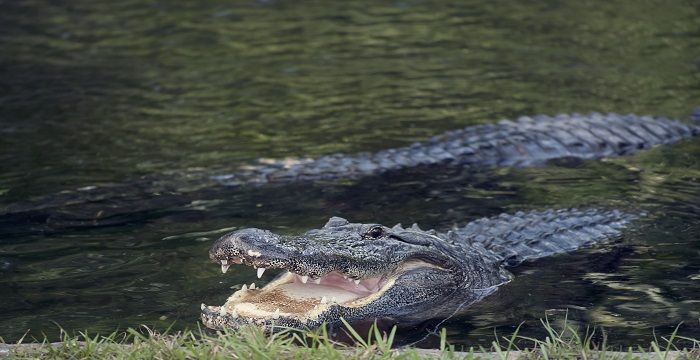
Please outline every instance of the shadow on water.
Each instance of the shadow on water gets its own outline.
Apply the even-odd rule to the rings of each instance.
[[[700,15],[695,5],[681,0],[668,4],[617,2],[602,4],[573,3],[391,2],[337,2],[323,6],[306,2],[210,2],[0,1],[0,133],[0,202],[2,206],[33,203],[31,210],[4,214],[0,220],[0,336],[11,342],[24,334],[58,336],[54,321],[70,331],[104,332],[146,324],[158,329],[196,327],[200,303],[221,303],[235,288],[256,278],[250,268],[222,274],[207,258],[207,249],[219,235],[237,228],[257,227],[290,234],[321,226],[332,214],[356,221],[411,224],[443,229],[485,216],[528,209],[575,207],[603,207],[645,211],[649,214],[615,243],[515,267],[515,279],[484,301],[444,321],[438,318],[400,333],[402,343],[413,343],[438,325],[446,327],[450,343],[489,345],[495,327],[507,333],[523,322],[522,335],[542,337],[538,319],[546,316],[559,324],[564,315],[577,326],[603,325],[612,344],[648,345],[653,329],[664,334],[682,322],[681,335],[700,337],[700,141],[694,139],[621,158],[598,161],[559,160],[541,168],[469,170],[446,167],[417,168],[359,180],[253,188],[228,188],[205,180],[253,159],[368,151],[406,145],[449,130],[514,116],[542,113],[609,111],[684,117],[700,98]],[[61,190],[85,188],[77,199]],[[260,281],[267,282],[277,274],[269,270]],[[419,344],[435,348],[434,336]],[[105,192],[89,193],[92,186]]]

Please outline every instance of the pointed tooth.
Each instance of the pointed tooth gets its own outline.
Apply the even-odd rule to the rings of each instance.
[[[306,284],[308,280],[309,277],[306,275],[302,276],[301,275],[301,279],[302,283]]]
[[[224,307],[222,306],[221,308],[220,306],[219,315],[222,316],[226,315],[226,311]]]
[[[334,296],[332,297],[330,302],[333,303],[337,303],[337,298]]]
[[[223,259],[222,261],[221,259],[221,263],[222,265],[226,265],[228,264],[228,260],[227,259]]]
[[[353,281],[357,287],[358,285],[359,287],[359,284],[361,280],[357,279]]]
[[[203,311],[206,307],[206,306],[203,302],[200,307],[201,310]]]
[[[327,298],[324,296],[323,296],[320,301],[321,304],[326,304],[327,302]]]
[[[225,274],[229,268],[230,266],[231,265],[226,265],[222,264],[221,267],[221,272]]]
[[[241,289],[243,291],[247,291],[248,289],[247,285],[245,284],[244,284]]]
[[[256,288],[256,286],[254,282],[250,285],[249,289],[251,289],[251,290]]]
[[[321,278],[317,278],[313,280],[315,284],[320,284],[321,280]]]
[[[266,270],[266,268],[262,267],[257,269],[257,278],[261,278],[264,273]]]
[[[280,312],[279,308],[277,308],[272,316],[273,319],[278,319],[280,316]]]
[[[237,312],[234,311],[230,313],[230,316],[233,318],[237,318],[238,316]]]

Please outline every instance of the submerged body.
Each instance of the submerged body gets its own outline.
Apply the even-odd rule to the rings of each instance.
[[[520,117],[515,120],[502,120],[497,123],[472,126],[442,134],[427,141],[400,148],[382,150],[375,153],[334,154],[313,158],[300,158],[281,160],[261,160],[234,173],[215,176],[215,179],[229,185],[257,184],[340,178],[357,178],[410,167],[448,163],[475,168],[494,167],[521,167],[542,165],[549,160],[565,157],[588,159],[626,155],[661,144],[673,143],[685,138],[700,135],[700,126],[662,117],[594,113],[584,114],[561,114],[554,116],[541,115]]]
[[[265,327],[313,328],[325,324],[334,325],[344,319],[352,323],[367,320],[384,320],[406,324],[447,316],[490,295],[512,278],[506,268],[525,261],[567,252],[619,236],[622,228],[637,216],[617,211],[572,209],[523,212],[474,221],[463,227],[446,232],[424,231],[415,226],[408,228],[397,225],[391,228],[377,224],[350,223],[345,219],[334,217],[321,229],[311,230],[299,236],[284,236],[258,229],[244,229],[225,235],[216,242],[210,251],[210,258],[221,266],[224,273],[233,263],[256,267],[259,278],[267,268],[279,268],[287,270],[264,287],[244,287],[235,293],[221,306],[202,306],[202,320],[206,327],[215,329],[234,328],[250,323]]]
[[[695,110],[689,123],[662,117],[595,113],[585,114],[561,114],[554,116],[541,115],[501,121],[497,123],[472,126],[442,134],[427,141],[399,148],[353,154],[332,154],[314,158],[298,158],[282,160],[259,160],[225,174],[213,175],[209,172],[181,173],[147,176],[124,183],[89,186],[73,191],[66,191],[12,204],[0,210],[0,219],[13,223],[38,222],[41,226],[37,229],[120,224],[136,211],[159,217],[163,207],[187,206],[193,201],[213,196],[206,193],[221,186],[251,186],[296,183],[306,181],[361,178],[419,166],[448,165],[478,169],[503,166],[523,167],[541,165],[549,160],[565,157],[588,159],[626,155],[661,144],[673,143],[700,134],[700,108]]]

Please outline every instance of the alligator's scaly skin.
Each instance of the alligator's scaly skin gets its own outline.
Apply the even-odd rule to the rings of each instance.
[[[686,124],[676,120],[660,117],[591,113],[586,115],[576,114],[561,114],[553,117],[542,115],[531,117],[521,117],[514,121],[503,120],[495,124],[470,126],[460,130],[451,131],[425,142],[394,149],[382,150],[375,153],[341,154],[326,155],[315,159],[307,158],[287,160],[272,160],[258,163],[234,174],[214,177],[232,186],[251,183],[286,182],[305,180],[363,177],[392,170],[423,165],[450,163],[472,167],[512,166],[517,167],[540,165],[551,159],[566,157],[589,159],[630,154],[660,144],[672,143],[687,137],[700,135],[700,126]]]
[[[669,143],[700,134],[700,126],[662,117],[591,113],[586,115],[574,114],[568,115],[521,117],[514,121],[504,120],[494,124],[471,126],[435,137],[428,141],[394,149],[381,150],[375,153],[333,154],[314,158],[302,158],[283,160],[261,160],[254,164],[241,167],[231,174],[213,176],[203,173],[146,176],[126,183],[94,186],[48,195],[27,201],[11,204],[0,211],[0,221],[7,219],[11,223],[35,221],[52,229],[64,227],[116,224],[129,220],[132,213],[139,212],[152,214],[165,207],[182,206],[193,200],[201,199],[202,193],[222,185],[231,186],[276,184],[342,178],[358,178],[406,168],[436,164],[450,164],[478,169],[497,166],[530,166],[542,164],[551,159],[566,157],[589,159],[630,154],[656,145]],[[700,108],[691,115],[691,120],[696,121],[700,118]]]
[[[361,306],[352,306],[348,303],[336,303],[320,309],[319,313],[306,317],[285,311],[285,302],[260,304],[263,313],[282,309],[274,317],[252,316],[237,312],[239,302],[227,303],[225,313],[217,306],[202,306],[202,318],[205,325],[214,329],[235,328],[250,322],[263,326],[317,327],[323,323],[336,324],[343,318],[352,322],[374,319],[389,319],[402,323],[412,323],[428,319],[448,316],[456,311],[482,299],[511,279],[505,268],[522,262],[571,251],[619,236],[622,228],[638,216],[614,210],[569,210],[521,212],[478,220],[447,232],[424,231],[415,226],[407,228],[397,225],[391,228],[375,224],[354,224],[334,216],[323,228],[309,231],[299,236],[284,236],[258,229],[243,229],[223,236],[211,247],[210,256],[214,262],[239,263],[260,268],[282,268],[299,275],[320,279],[321,286],[327,274],[339,274],[354,279],[370,279],[379,276],[396,280],[386,291],[372,301]],[[234,297],[264,296],[264,290],[240,290]],[[428,266],[402,271],[402,266],[417,260]]]

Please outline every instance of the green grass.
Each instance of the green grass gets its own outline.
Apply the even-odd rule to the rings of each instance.
[[[431,351],[409,348],[394,349],[392,345],[396,334],[396,327],[386,334],[374,326],[364,336],[346,324],[348,334],[356,343],[351,346],[332,341],[324,329],[304,332],[286,331],[272,335],[266,335],[257,327],[248,327],[235,331],[227,331],[212,335],[199,330],[168,333],[158,333],[144,327],[141,332],[133,329],[104,336],[91,336],[85,332],[73,337],[62,331],[62,341],[54,344],[44,342],[26,343],[20,340],[19,345],[5,346],[5,356],[18,359],[230,359],[369,359],[419,359],[426,358],[449,359],[600,359],[660,359],[700,359],[700,340],[682,337],[677,334],[677,329],[668,337],[655,338],[648,348],[613,348],[607,345],[604,336],[602,343],[593,342],[595,331],[579,332],[565,322],[558,330],[545,319],[541,323],[548,334],[544,339],[535,339],[519,335],[519,327],[514,333],[507,336],[495,335],[490,348],[457,349],[447,343],[444,328],[440,333],[440,350]],[[679,348],[674,344],[682,340],[689,347]]]

